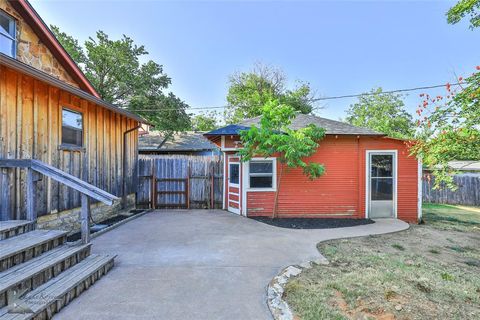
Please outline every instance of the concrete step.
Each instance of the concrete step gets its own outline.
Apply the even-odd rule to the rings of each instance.
[[[81,262],[70,268],[51,280],[20,298],[15,303],[0,309],[0,320],[28,320],[32,319],[37,320],[47,320],[52,318],[55,313],[57,313],[72,300],[86,290],[95,282],[109,271],[113,267],[115,256],[101,255],[91,255]]]
[[[32,221],[24,220],[9,220],[7,221],[0,221],[0,240],[2,240],[28,232],[34,230],[36,224]]]
[[[24,294],[35,289],[74,265],[85,259],[90,253],[91,244],[85,245],[70,245],[66,244],[46,252],[37,257],[8,269],[0,274],[0,308],[12,303],[15,299]]]
[[[35,230],[0,241],[0,272],[4,271],[9,268],[27,261],[38,256],[43,253],[63,244],[66,242],[67,231],[51,230]]]

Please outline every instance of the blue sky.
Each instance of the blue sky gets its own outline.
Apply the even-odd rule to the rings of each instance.
[[[125,34],[131,37],[139,44],[144,44],[149,52],[149,58],[163,65],[166,72],[173,80],[171,90],[193,107],[224,106],[229,75],[236,71],[247,71],[258,61],[283,68],[293,86],[296,79],[308,81],[320,96],[332,96],[365,92],[380,85],[386,90],[455,82],[455,75],[469,75],[480,62],[480,29],[470,30],[466,21],[454,26],[446,24],[445,13],[455,1],[329,1],[243,1],[68,1],[30,0],[47,24],[54,24],[80,40],[84,40],[100,29],[115,38]],[[325,108],[318,113],[322,116],[337,119],[345,116],[344,111],[356,99],[341,99],[322,104]],[[420,100],[416,91],[405,98],[408,109],[412,114]]]

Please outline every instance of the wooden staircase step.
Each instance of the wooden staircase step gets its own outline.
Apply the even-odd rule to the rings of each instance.
[[[66,305],[72,300],[86,290],[96,281],[105,274],[113,267],[115,255],[92,255],[60,274],[56,277],[20,298],[15,304],[0,309],[0,320],[41,320],[50,319]]]
[[[7,221],[0,221],[0,240],[2,240],[28,232],[33,230],[36,224],[32,221],[24,220],[9,220]]]
[[[27,261],[66,242],[67,232],[58,230],[36,230],[0,241],[0,272],[19,264]]]
[[[66,244],[56,248],[26,262],[15,266],[0,273],[0,309],[13,301],[9,301],[15,299],[25,293],[33,290],[72,266],[86,258],[90,253],[91,244],[83,245],[70,245]]]

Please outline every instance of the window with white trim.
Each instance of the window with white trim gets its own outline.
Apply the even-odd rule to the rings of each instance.
[[[249,187],[255,189],[271,189],[275,187],[273,178],[274,174],[274,160],[253,160],[249,162]]]
[[[0,52],[14,58],[16,57],[16,45],[17,41],[16,36],[16,23],[14,18],[4,12],[0,10]]]

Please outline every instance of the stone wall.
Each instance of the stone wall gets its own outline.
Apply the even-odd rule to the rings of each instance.
[[[78,85],[55,58],[49,50],[40,40],[32,29],[6,0],[0,0],[0,10],[4,11],[16,19],[17,25],[17,59],[22,62],[42,71],[78,88]]]
[[[37,221],[37,228],[42,229],[56,229],[68,231],[71,233],[79,232],[81,225],[80,217],[81,213],[81,208],[75,208],[73,209],[51,214],[39,217]],[[135,194],[131,194],[127,196],[127,208],[122,210],[120,200],[116,201],[112,207],[99,202],[91,205],[91,214],[93,221],[98,223],[109,218],[116,216],[124,210],[133,209],[135,205]]]

